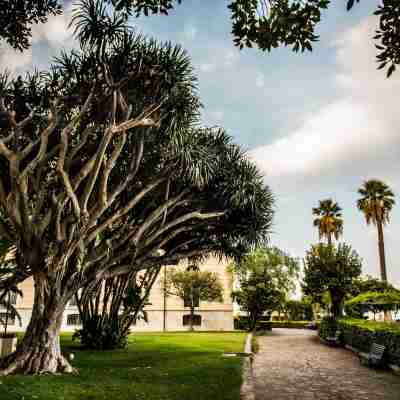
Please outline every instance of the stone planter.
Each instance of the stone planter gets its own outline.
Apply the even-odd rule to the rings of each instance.
[[[16,350],[17,342],[17,338],[15,334],[8,334],[6,335],[0,335],[0,358],[6,357],[8,355]]]

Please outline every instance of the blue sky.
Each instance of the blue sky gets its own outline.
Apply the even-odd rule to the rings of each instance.
[[[374,50],[371,39],[376,21],[371,16],[377,0],[364,1],[348,14],[345,9],[345,1],[336,1],[324,15],[319,30],[321,38],[313,53],[295,54],[287,49],[280,49],[268,54],[254,49],[238,50],[232,43],[230,18],[227,1],[205,0],[186,0],[166,17],[141,18],[132,22],[145,34],[163,40],[181,44],[189,52],[199,79],[199,92],[204,105],[203,122],[207,125],[220,125],[226,128],[237,143],[241,144],[263,172],[266,181],[276,195],[276,215],[271,242],[299,257],[303,257],[310,244],[318,240],[318,234],[312,226],[311,210],[322,198],[333,197],[344,210],[344,240],[352,245],[364,260],[363,268],[364,274],[379,275],[376,230],[367,226],[356,208],[357,188],[366,179],[374,177],[385,180],[398,195],[400,185],[400,175],[398,166],[400,143],[398,128],[400,124],[399,102],[400,74],[386,81],[383,73],[375,71]],[[36,66],[42,69],[61,47],[74,45],[67,28],[68,12],[64,16],[52,18],[49,24],[36,28],[34,34],[34,45],[30,51],[21,56],[3,46],[0,50],[0,66],[7,66],[17,72]],[[397,243],[400,230],[400,204],[393,210],[391,223],[385,231],[388,272],[389,279],[400,285],[400,269],[397,264],[400,253]]]

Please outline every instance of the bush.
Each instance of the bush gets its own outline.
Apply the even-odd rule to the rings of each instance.
[[[249,330],[249,318],[246,316],[241,316],[239,317],[234,317],[234,329],[239,330]],[[271,321],[267,320],[262,320],[257,322],[256,330],[272,330]]]
[[[113,319],[108,319],[108,321],[102,321],[101,316],[95,315],[86,321],[82,328],[76,331],[73,336],[73,340],[78,339],[85,349],[104,350],[122,349],[126,347],[127,343],[127,339],[129,332],[122,332],[119,320],[117,322]]]
[[[256,330],[267,331],[268,331],[272,330],[272,326],[273,326],[271,321],[259,321],[257,325]]]
[[[329,337],[334,337],[336,332],[338,328],[337,320],[336,320],[332,317],[324,317],[321,321],[319,327],[319,335],[322,339],[326,340]]]
[[[287,328],[304,329],[308,328],[308,326],[310,323],[310,321],[292,321],[288,320],[290,321],[272,321],[272,328]]]
[[[383,322],[368,321],[360,319],[342,319],[337,321],[337,326],[343,333],[344,343],[354,348],[359,351],[367,353],[370,351],[370,347],[372,343],[376,343],[386,346],[386,351],[387,361],[388,363],[400,366],[400,324]]]
[[[237,330],[248,330],[248,317],[246,316],[236,316],[238,317],[234,317],[234,329]]]
[[[258,321],[256,330],[270,330],[273,328],[288,328],[305,329],[309,327],[310,321],[277,321],[261,320],[263,321]],[[234,329],[244,330],[248,330],[248,317],[244,316],[234,317]]]

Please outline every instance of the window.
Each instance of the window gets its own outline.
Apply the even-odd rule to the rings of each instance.
[[[8,316],[7,313],[0,313],[0,320],[2,324],[5,324],[7,318],[7,324],[10,325],[15,325],[15,315],[11,313],[8,313]]]
[[[201,315],[195,315],[197,314],[193,315],[193,326],[201,326],[201,324],[202,320]],[[188,314],[183,316],[183,326],[189,326],[190,324],[190,314]]]
[[[190,295],[188,294],[187,294],[184,299],[184,307],[191,307],[192,304]],[[199,296],[193,296],[193,306],[195,307],[199,307]]]
[[[67,315],[67,325],[81,325],[81,322],[79,314],[71,314]]]

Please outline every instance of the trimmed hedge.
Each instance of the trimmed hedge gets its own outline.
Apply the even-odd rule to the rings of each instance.
[[[271,324],[272,324],[272,328],[290,328],[303,329],[307,329],[309,324],[310,324],[310,321],[272,321]]]
[[[263,320],[258,322],[257,326],[257,330],[270,330],[273,328],[287,328],[306,329],[311,321],[269,321]],[[248,328],[248,318],[244,316],[239,317],[234,317],[234,329],[247,330]]]
[[[370,321],[359,319],[341,319],[336,322],[335,330],[339,329],[342,333],[344,344],[348,345],[359,351],[366,353],[370,352],[370,347],[372,343],[377,343],[386,346],[386,361],[390,364],[400,366],[400,323],[393,323]],[[320,336],[324,338],[327,326],[327,323],[321,323]],[[332,325],[328,328],[332,330]]]
[[[242,317],[235,317],[234,320],[234,329],[239,330],[248,330],[248,317],[244,316],[240,316]],[[270,330],[272,329],[272,325],[271,321],[267,321],[263,320],[257,323],[257,327],[256,330]]]

